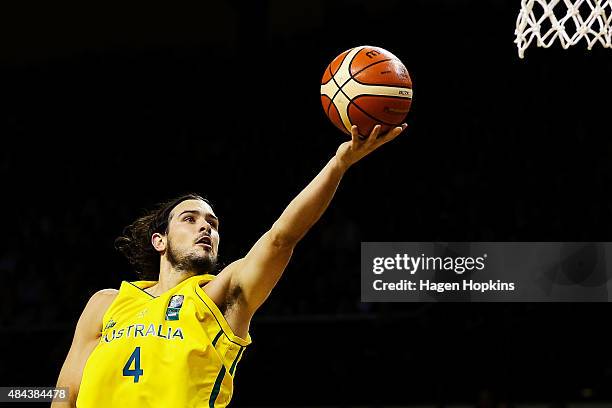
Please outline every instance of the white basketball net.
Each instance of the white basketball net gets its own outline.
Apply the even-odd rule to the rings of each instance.
[[[604,47],[612,48],[612,31],[611,27],[612,13],[612,0],[521,0],[521,9],[518,17],[515,31],[519,57],[523,59],[525,51],[535,38],[538,47],[550,47],[557,38],[563,48],[567,49],[584,39],[589,50],[598,42]]]

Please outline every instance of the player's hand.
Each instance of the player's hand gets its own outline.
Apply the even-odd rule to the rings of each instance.
[[[358,161],[382,145],[394,139],[408,126],[405,122],[402,126],[395,127],[385,134],[379,135],[381,125],[376,125],[369,136],[363,140],[359,135],[357,126],[353,125],[351,129],[351,134],[352,140],[342,143],[339,147],[336,153],[336,158],[345,170]]]

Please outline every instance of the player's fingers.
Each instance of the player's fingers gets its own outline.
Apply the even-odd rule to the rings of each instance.
[[[397,127],[393,129],[393,133],[389,136],[391,136],[390,140],[398,136],[407,128],[407,124],[405,123],[401,124],[403,125]]]
[[[362,139],[360,135],[359,134],[358,128],[356,125],[352,125],[351,128],[351,134],[352,142],[356,144],[357,143],[359,143]]]
[[[407,124],[405,123],[400,126],[396,127],[392,129],[382,138],[381,143],[382,144],[386,143],[394,139],[398,136],[407,128]]]
[[[401,127],[396,127],[391,129],[379,140],[378,144],[381,145],[388,142],[392,140],[396,137],[401,133]]]
[[[371,132],[368,138],[367,138],[370,143],[371,144],[378,139],[380,133],[381,127],[381,125],[376,125]]]
[[[408,124],[404,123],[400,126],[395,128],[394,130],[395,134],[391,135],[392,137],[390,138],[391,140],[395,138],[401,134],[407,127],[407,125]]]

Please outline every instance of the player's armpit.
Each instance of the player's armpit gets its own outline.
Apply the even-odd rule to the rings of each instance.
[[[76,407],[76,401],[84,367],[89,356],[99,340],[102,328],[102,323],[104,314],[114,299],[117,295],[118,291],[114,289],[106,289],[97,292],[91,297],[84,309],[78,321],[71,346],[58,378],[57,387],[69,387],[69,402],[52,402],[51,408],[70,407]]]

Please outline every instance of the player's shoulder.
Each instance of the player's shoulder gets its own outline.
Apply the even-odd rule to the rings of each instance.
[[[95,292],[93,296],[103,296],[101,297],[108,296],[112,296],[112,297],[116,296],[119,292],[119,290],[117,289],[112,288],[108,288],[106,289],[102,289]]]
[[[92,295],[92,300],[95,296],[96,299],[101,299],[114,298],[118,295],[119,291],[118,289],[108,288],[107,289],[103,289],[99,290]]]
[[[77,325],[77,332],[82,333],[87,336],[94,338],[99,335],[101,328],[104,315],[109,308],[111,304],[118,294],[118,290],[114,289],[102,289],[93,294],[85,306]]]
[[[109,289],[103,289],[99,290],[93,294],[89,300],[87,307],[96,309],[103,308],[107,308],[110,304],[115,299],[119,292],[117,289],[107,288]]]

